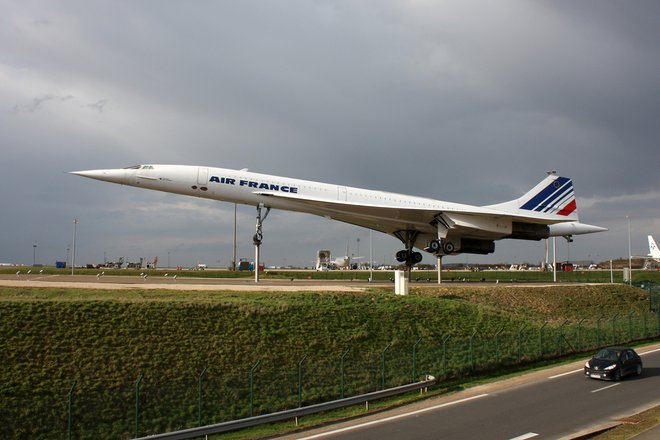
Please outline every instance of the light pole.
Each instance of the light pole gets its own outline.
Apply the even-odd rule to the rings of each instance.
[[[553,282],[555,283],[557,282],[556,257],[556,237],[553,237]]]
[[[231,271],[235,271],[236,269],[237,247],[236,228],[237,220],[237,205],[235,202],[234,207],[234,215],[233,236],[233,249],[232,260]]]
[[[34,241],[33,246],[33,268],[36,264],[36,253],[37,243],[38,242]]]
[[[78,223],[78,219],[74,219],[73,226],[73,230],[72,259],[71,275],[74,275],[75,263],[75,252],[76,228]]]
[[[627,219],[628,233],[628,242],[629,264],[629,283],[631,286],[632,282],[632,265],[631,244],[631,231],[630,222],[630,218],[627,214],[626,219]]]
[[[370,261],[369,266],[370,273],[369,278],[369,282],[373,282],[373,235],[372,237],[373,230],[370,229],[369,244],[370,249],[369,251],[370,255],[369,257]]]

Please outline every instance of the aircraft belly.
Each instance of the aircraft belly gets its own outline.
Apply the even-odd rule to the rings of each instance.
[[[496,239],[511,235],[512,231],[512,220],[508,218],[487,216],[462,215],[453,213],[449,215],[454,224],[452,228],[448,231],[448,236],[457,235],[468,238],[491,239]]]

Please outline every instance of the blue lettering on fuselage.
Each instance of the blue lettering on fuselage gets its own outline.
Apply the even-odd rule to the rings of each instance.
[[[212,176],[208,179],[211,182],[229,185],[240,186],[245,186],[249,188],[261,189],[273,191],[277,191],[289,193],[298,193],[298,188],[296,187],[283,185],[273,184],[262,182],[246,180],[239,180],[237,184],[236,179],[227,177]]]

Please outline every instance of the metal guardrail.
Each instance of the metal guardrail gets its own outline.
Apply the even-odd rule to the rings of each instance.
[[[190,439],[212,434],[217,434],[273,422],[288,420],[307,415],[341,408],[423,389],[436,384],[436,379],[430,375],[428,380],[361,395],[284,411],[210,425],[167,433],[152,435],[141,437],[135,440],[177,440]]]

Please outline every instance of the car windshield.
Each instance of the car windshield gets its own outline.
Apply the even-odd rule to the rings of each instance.
[[[620,353],[619,351],[608,349],[601,349],[594,357],[597,359],[602,359],[614,361],[618,360]]]

